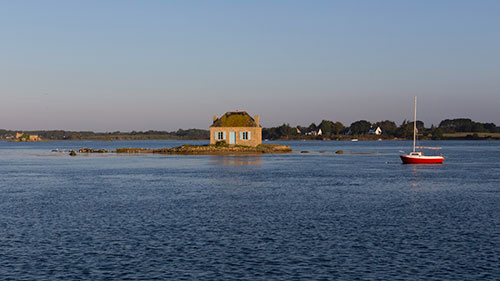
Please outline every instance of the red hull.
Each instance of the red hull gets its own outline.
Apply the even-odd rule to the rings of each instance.
[[[443,157],[409,157],[405,155],[400,155],[400,157],[403,162],[403,164],[442,164],[443,162]]]

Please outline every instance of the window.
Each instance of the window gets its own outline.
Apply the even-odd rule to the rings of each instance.
[[[244,140],[248,140],[249,139],[248,136],[248,132],[242,132],[242,139]]]
[[[222,132],[218,132],[217,135],[217,139],[219,140],[223,140],[224,138],[224,133]]]

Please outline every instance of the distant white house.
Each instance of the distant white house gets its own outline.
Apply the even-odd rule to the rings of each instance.
[[[320,129],[317,131],[314,130],[306,133],[305,134],[305,135],[316,136],[321,136],[322,134],[322,130]]]
[[[368,134],[375,135],[380,135],[382,134],[382,130],[381,128],[377,126],[376,128],[372,127],[368,132]]]

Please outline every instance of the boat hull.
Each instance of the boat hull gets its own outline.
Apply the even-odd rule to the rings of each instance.
[[[400,155],[401,161],[402,159],[403,164],[441,164],[443,163],[444,157],[440,156],[418,156],[404,155]]]

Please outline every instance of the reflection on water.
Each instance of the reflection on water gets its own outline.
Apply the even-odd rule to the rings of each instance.
[[[215,156],[211,156],[210,158],[210,162],[214,164],[227,166],[250,165],[261,165],[262,163],[262,156],[260,155],[217,155]]]
[[[414,164],[410,166],[411,174],[411,179],[410,183],[412,188],[418,188],[419,184],[419,166],[422,166],[420,165],[416,165]],[[400,164],[403,165],[408,165],[406,164]]]
[[[427,177],[432,177],[435,175],[434,174],[442,172],[441,170],[444,168],[443,164],[401,164],[402,169],[408,169],[409,172],[408,176],[410,176],[411,182],[411,187],[419,187],[420,183],[421,182]]]

